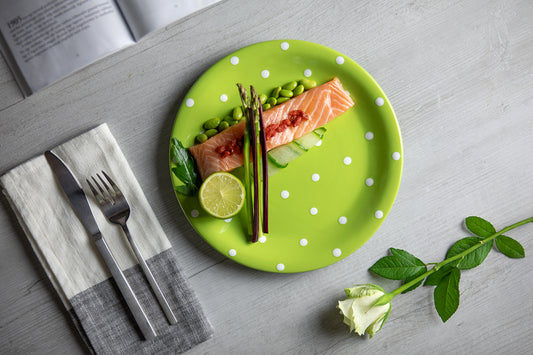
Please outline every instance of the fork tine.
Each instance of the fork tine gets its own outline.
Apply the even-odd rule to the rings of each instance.
[[[116,195],[115,191],[111,188],[99,174],[96,174],[99,179],[103,185],[110,197],[113,199]]]
[[[105,173],[106,172],[102,170],[102,173],[105,177],[116,193],[117,194],[121,194],[121,190],[119,188],[115,183],[109,176],[109,175]]]
[[[94,187],[89,180],[90,179],[86,179],[86,181],[88,185],[89,186],[92,193],[95,197],[99,194],[98,193]]]
[[[89,180],[90,179],[86,179],[87,184],[88,184],[93,195],[97,200],[100,204],[104,202],[104,198],[93,185]],[[100,187],[98,184],[96,185],[99,187]],[[94,181],[94,178],[93,179]],[[96,184],[96,181],[95,182]]]

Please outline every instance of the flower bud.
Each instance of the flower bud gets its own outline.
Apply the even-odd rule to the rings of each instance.
[[[343,301],[339,301],[337,306],[344,317],[344,323],[350,326],[350,332],[354,330],[357,334],[362,335],[367,332],[371,338],[380,330],[390,313],[391,307],[390,303],[379,306],[374,306],[377,300],[385,294],[384,290],[379,286],[371,284],[360,284],[350,288],[345,289],[347,299]]]

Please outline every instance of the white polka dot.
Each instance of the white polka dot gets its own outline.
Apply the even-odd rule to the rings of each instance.
[[[378,97],[377,99],[376,97],[375,104],[378,106],[383,106],[385,102],[383,98],[382,97]]]
[[[226,94],[222,94],[220,97],[220,99],[222,102],[226,102],[228,100],[228,96]]]
[[[262,236],[257,240],[261,243],[265,243],[267,240],[266,236],[262,235],[264,236]]]
[[[283,271],[285,269],[285,265],[281,263],[280,263],[276,265],[276,269],[279,271]]]
[[[375,217],[378,219],[384,218],[383,217],[384,215],[382,211],[381,210],[377,210],[375,213]]]
[[[371,186],[373,186],[374,182],[375,181],[371,178],[367,178],[366,181],[366,185],[370,187]]]
[[[339,248],[335,248],[332,252],[332,254],[336,257],[340,257],[342,253],[342,252]]]
[[[348,219],[344,216],[340,216],[342,217],[339,217],[338,222],[340,224],[346,224],[347,220]]]
[[[199,211],[195,209],[192,209],[190,213],[191,217],[195,218],[199,216]]]
[[[305,238],[302,238],[299,242],[301,246],[307,246],[308,242],[309,241]]]
[[[320,180],[320,175],[316,173],[311,176],[313,177],[311,177],[314,182],[316,182]]]
[[[367,132],[365,135],[365,137],[367,140],[371,140],[375,137],[374,136],[373,132],[369,132],[371,131]]]
[[[188,107],[192,107],[194,104],[194,100],[192,98],[188,98],[186,101],[186,106]]]
[[[281,49],[285,51],[288,50],[289,46],[289,43],[287,42],[282,42],[281,45]]]
[[[281,197],[284,199],[287,199],[289,196],[289,192],[287,190],[283,190],[281,193]]]
[[[229,255],[231,256],[235,256],[237,253],[235,249],[230,249],[228,252]]]
[[[304,76],[309,77],[312,75],[312,71],[310,69],[306,69],[305,71],[304,69]]]
[[[227,223],[230,223],[232,220],[232,218],[230,218],[223,220]]]
[[[321,140],[320,140],[314,145],[318,147],[322,145],[323,141]]]
[[[343,159],[345,165],[349,165],[353,162],[352,161],[351,157],[345,157],[344,160]]]
[[[342,65],[343,64],[345,60],[344,61],[344,57],[340,56],[336,57],[336,63],[340,65]]]
[[[392,159],[397,160],[399,160],[401,156],[399,152],[394,152],[392,155]]]
[[[239,58],[236,56],[232,56],[234,57],[231,57],[230,61],[232,65],[237,65],[239,62]]]
[[[316,215],[318,212],[317,208],[313,207],[310,209],[311,216],[312,215]]]
[[[264,70],[261,72],[261,76],[264,78],[268,78],[270,74],[268,70],[264,69],[266,70]]]

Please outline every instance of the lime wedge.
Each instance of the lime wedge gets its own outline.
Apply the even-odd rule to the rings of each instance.
[[[217,218],[228,218],[237,214],[243,208],[245,197],[245,190],[241,181],[232,174],[224,172],[217,172],[207,177],[200,187],[199,194],[199,200],[203,209],[211,215]]]

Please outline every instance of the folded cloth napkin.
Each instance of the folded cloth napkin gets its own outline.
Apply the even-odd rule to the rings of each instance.
[[[191,287],[181,271],[171,246],[124,156],[107,125],[103,124],[53,149],[56,154],[64,161],[81,184],[85,191],[89,191],[85,178],[103,170],[110,175],[123,192],[131,207],[131,214],[127,224],[131,233],[177,317],[178,323],[171,326],[159,306],[119,226],[108,223],[96,202],[89,193],[88,199],[95,218],[105,239],[158,334],[157,338],[151,341],[144,340],[134,320],[89,235],[75,214],[55,178],[43,154],[11,170],[0,178],[0,184],[37,256],[77,327],[89,346],[90,350],[99,354],[170,353],[182,352],[208,339],[213,331]]]

